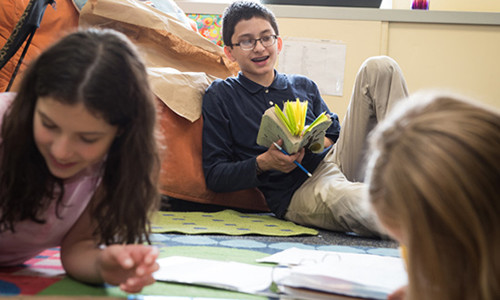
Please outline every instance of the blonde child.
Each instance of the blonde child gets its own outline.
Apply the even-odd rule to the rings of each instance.
[[[382,123],[375,130],[372,137],[372,154],[368,170],[368,177],[370,200],[382,223],[391,235],[407,249],[407,267],[409,278],[409,286],[395,293],[391,299],[427,300],[445,300],[476,299],[489,300],[500,299],[500,112],[475,103],[460,96],[443,93],[418,93],[410,97],[409,104],[400,106]]]

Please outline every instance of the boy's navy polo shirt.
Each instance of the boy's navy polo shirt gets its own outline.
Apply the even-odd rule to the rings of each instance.
[[[318,115],[325,111],[332,117],[332,124],[327,131],[327,135],[334,143],[338,139],[340,128],[338,116],[330,112],[326,104],[321,97],[315,83],[304,76],[279,74],[275,71],[275,79],[269,87],[262,86],[248,79],[240,72],[237,77],[231,77],[224,80],[218,79],[211,84],[204,95],[202,104],[203,126],[203,168],[208,188],[216,192],[227,192],[257,187],[263,192],[269,207],[279,218],[284,216],[293,194],[308,177],[303,171],[298,168],[289,173],[284,173],[277,171],[269,171],[257,176],[256,171],[256,157],[268,149],[257,144],[256,140],[262,116],[266,109],[276,104],[282,109],[284,101],[308,100],[308,107],[306,119],[306,124],[310,124]],[[301,164],[312,173],[326,154],[326,150],[318,155],[307,150]]]

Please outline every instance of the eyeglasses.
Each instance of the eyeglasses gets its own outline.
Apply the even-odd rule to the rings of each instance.
[[[257,43],[257,41],[260,41],[263,46],[267,48],[275,44],[276,41],[278,36],[276,35],[268,35],[262,37],[258,39],[251,39],[243,40],[238,43],[237,43],[230,45],[231,47],[235,46],[239,46],[242,50],[248,51],[254,49]]]

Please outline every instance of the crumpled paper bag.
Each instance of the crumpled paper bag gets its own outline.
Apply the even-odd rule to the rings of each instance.
[[[153,91],[170,109],[192,122],[196,121],[201,115],[202,98],[206,89],[217,77],[199,72],[181,72],[172,68],[148,68],[148,77]],[[168,101],[172,99],[178,99],[175,101]],[[182,99],[182,101],[177,100]]]
[[[238,65],[227,58],[224,53],[222,48],[216,45],[196,32],[185,27],[183,23],[171,16],[142,2],[134,0],[88,0],[81,10],[79,24],[83,27],[94,27],[111,28],[126,34],[138,48],[147,66],[151,70],[150,74],[156,95],[171,109],[176,113],[192,122],[201,117],[201,100],[204,93],[199,93],[201,87],[205,88],[216,78],[224,78],[235,75],[239,70]],[[170,68],[179,71],[178,73],[171,71],[160,71],[164,68]],[[184,76],[180,74],[187,72]]]

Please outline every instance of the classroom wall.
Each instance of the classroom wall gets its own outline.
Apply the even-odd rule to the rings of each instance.
[[[388,39],[388,54],[397,60],[404,71],[411,91],[428,88],[445,88],[460,92],[493,106],[500,107],[500,90],[497,86],[500,82],[500,60],[497,56],[500,52],[500,26],[432,24],[390,23]]]
[[[293,37],[336,40],[346,44],[346,59],[344,77],[343,97],[323,95],[323,97],[330,109],[338,114],[341,120],[344,118],[352,91],[355,77],[359,67],[365,59],[371,56],[378,55],[383,51],[381,43],[381,37],[384,31],[382,22],[378,21],[331,20],[312,19],[278,18],[277,20],[280,27],[280,35],[284,37]]]
[[[456,11],[464,11],[487,12],[500,12],[500,0],[429,0],[429,10]],[[412,0],[392,0],[392,9],[411,9],[411,4]]]
[[[407,80],[410,92],[431,88],[442,88],[465,94],[489,105],[500,108],[500,89],[496,88],[500,81],[500,60],[497,55],[500,51],[500,25],[497,21],[483,23],[492,25],[474,25],[475,22],[463,21],[475,12],[488,12],[487,18],[497,20],[497,15],[500,11],[500,0],[430,0],[430,11],[441,10],[445,12],[434,12],[433,20],[421,21],[427,14],[421,11],[410,11],[411,0],[392,0],[392,9],[380,9],[376,15],[380,17],[373,18],[372,10],[326,9],[315,10],[304,5],[300,10],[269,5],[275,11],[280,28],[280,35],[284,37],[292,37],[335,40],[345,43],[347,48],[343,92],[342,96],[323,96],[331,110],[339,114],[340,120],[344,118],[352,91],[355,76],[359,67],[366,58],[377,55],[388,55],[397,60]],[[192,4],[192,0],[177,1],[186,13],[221,13],[228,4],[206,3]],[[454,16],[454,21],[441,23],[435,19],[436,15],[445,18],[455,14],[453,11],[461,12],[460,17]],[[393,19],[393,15],[400,15],[402,11],[406,17]],[[352,19],[351,13],[361,17]],[[403,19],[407,17],[412,20]]]
[[[339,40],[345,43],[347,47],[343,96],[323,96],[331,109],[339,114],[341,120],[345,115],[356,73],[362,62],[368,57],[376,55],[388,55],[396,59],[400,65],[407,80],[410,92],[431,88],[442,88],[465,94],[493,106],[500,107],[500,91],[497,87],[500,76],[500,60],[497,55],[500,51],[500,26],[395,22],[286,18],[278,18],[281,36]]]

